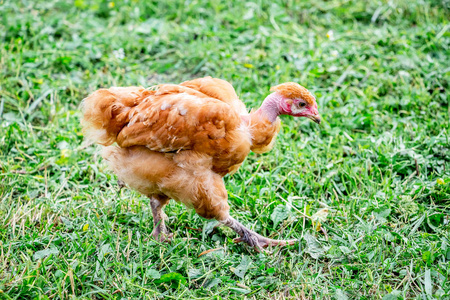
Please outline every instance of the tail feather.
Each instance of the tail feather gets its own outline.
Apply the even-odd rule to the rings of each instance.
[[[130,113],[132,113],[132,108],[138,105],[143,100],[154,92],[145,89],[141,87],[114,87],[109,89],[101,89],[96,91],[83,100],[81,105],[83,114],[83,118],[81,122],[85,138],[88,143],[97,143],[106,146],[114,143],[118,134],[123,127],[127,125],[130,120]]]

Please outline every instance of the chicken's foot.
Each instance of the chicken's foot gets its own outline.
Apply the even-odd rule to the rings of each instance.
[[[150,197],[150,203],[151,205],[153,218],[154,228],[152,232],[152,236],[157,240],[161,242],[168,241],[170,241],[173,235],[172,233],[168,233],[168,231],[165,225],[164,218],[165,220],[166,216],[162,209],[164,207],[165,203],[163,203],[155,197]]]
[[[250,246],[255,248],[259,250],[268,246],[283,246],[296,244],[297,240],[276,240],[264,237],[253,231],[247,228],[242,224],[232,217],[230,215],[228,218],[219,222],[228,227],[229,227],[241,237],[234,239],[234,243],[242,242],[246,242]]]

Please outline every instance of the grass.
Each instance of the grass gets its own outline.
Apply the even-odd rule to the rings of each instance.
[[[398,0],[261,1],[109,1],[0,0],[0,298],[9,299],[239,299],[450,299],[450,105],[450,30],[448,1]],[[248,108],[258,106],[272,85],[287,81],[297,81],[315,93],[323,119],[321,127],[308,120],[283,119],[283,128],[273,151],[263,155],[251,154],[237,174],[225,178],[233,215],[258,232],[271,237],[300,239],[297,245],[275,250],[272,254],[257,253],[243,245],[232,243],[233,233],[223,228],[212,229],[214,225],[174,202],[167,206],[168,224],[176,236],[171,244],[159,244],[151,238],[152,218],[148,199],[130,190],[118,188],[116,177],[105,169],[95,147],[82,147],[79,101],[99,87],[173,83],[205,75],[229,79]]]

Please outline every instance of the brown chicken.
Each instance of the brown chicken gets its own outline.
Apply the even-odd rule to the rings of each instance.
[[[207,77],[184,82],[178,85],[172,84],[161,84],[150,90],[140,87],[116,87],[98,90],[83,100],[83,131],[87,140],[105,146],[102,155],[118,178],[134,189],[150,198],[154,225],[153,238],[163,241],[171,238],[164,223],[164,214],[162,210],[169,200],[173,199],[195,209],[196,213],[207,219],[215,219],[234,230],[240,237],[234,240],[246,242],[251,246],[259,248],[269,246],[292,244],[297,240],[284,241],[266,238],[247,228],[230,216],[226,189],[223,181],[223,177],[236,171],[251,151],[261,153],[269,151],[272,147],[280,127],[279,115],[291,115],[297,117],[307,117],[320,124],[320,118],[314,96],[305,88],[295,83],[289,82],[273,87],[260,108],[249,113],[231,85],[224,80]]]

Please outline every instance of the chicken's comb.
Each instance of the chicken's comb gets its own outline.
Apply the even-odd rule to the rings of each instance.
[[[309,104],[311,105],[315,104],[315,99],[314,97],[307,89],[300,85],[296,83],[292,82],[286,82],[273,87],[271,87],[270,91],[272,91],[277,92],[286,97],[291,99],[296,98],[300,98],[304,100]]]

